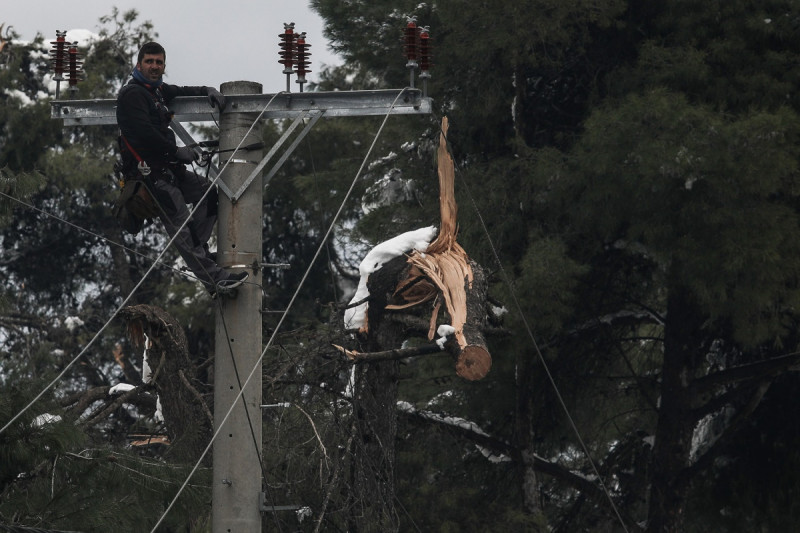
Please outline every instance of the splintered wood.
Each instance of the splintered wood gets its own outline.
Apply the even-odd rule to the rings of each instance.
[[[486,348],[480,328],[483,321],[478,317],[468,321],[468,309],[479,314],[484,307],[470,302],[473,285],[473,270],[466,252],[456,241],[458,208],[455,198],[455,180],[454,163],[448,152],[446,137],[448,129],[448,122],[446,116],[442,121],[439,146],[437,154],[440,191],[440,206],[441,224],[439,234],[424,253],[416,251],[410,252],[408,261],[411,265],[408,278],[397,285],[397,292],[403,292],[412,283],[418,286],[416,293],[416,303],[429,300],[437,290],[442,296],[458,346],[456,368],[458,374],[466,379],[475,380],[485,377],[491,366],[491,356]],[[441,302],[437,301],[433,308],[428,335],[429,340],[434,339]],[[418,283],[419,275],[424,275],[430,283]],[[411,295],[406,290],[404,297],[408,301]]]

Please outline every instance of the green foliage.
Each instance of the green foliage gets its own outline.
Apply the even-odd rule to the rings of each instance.
[[[267,355],[265,401],[293,405],[264,412],[268,496],[275,505],[301,503],[324,512],[322,527],[351,529],[358,504],[350,499],[350,461],[368,445],[354,438],[348,368],[329,347],[349,341],[323,324],[338,320],[336,307],[344,298],[365,249],[393,235],[439,222],[435,152],[441,116],[450,118],[449,144],[456,161],[459,239],[469,255],[489,270],[492,297],[511,312],[491,322],[492,372],[481,382],[460,381],[448,356],[417,357],[402,363],[398,397],[418,407],[475,422],[511,460],[494,463],[462,430],[400,417],[394,469],[401,531],[564,531],[620,529],[612,512],[557,476],[539,473],[537,494],[532,499],[521,452],[534,452],[581,476],[593,475],[570,422],[576,425],[627,519],[646,521],[652,436],[659,422],[665,331],[676,323],[664,311],[676,285],[689,293],[702,337],[685,372],[688,380],[796,350],[800,275],[798,175],[798,4],[781,0],[761,2],[531,0],[439,3],[316,0],[311,4],[326,20],[326,35],[347,63],[322,74],[319,90],[403,87],[408,81],[401,32],[409,15],[430,28],[434,41],[433,118],[391,117],[369,158],[364,160],[382,120],[376,118],[321,121],[265,190],[264,260],[292,266],[264,272],[267,310],[284,309],[352,184],[352,194],[289,319],[292,329]],[[49,118],[43,38],[26,45],[13,41],[0,54],[0,192],[35,205],[35,211],[0,195],[1,338],[0,423],[17,411],[40,385],[25,380],[51,377],[79,351],[120,301],[120,278],[139,279],[165,241],[159,227],[149,227],[135,238],[122,236],[108,212],[117,190],[110,179],[115,128],[62,128]],[[124,448],[124,434],[142,421],[137,413],[120,409],[100,431],[82,432],[69,421],[35,426],[29,413],[3,439],[1,522],[91,531],[148,529],[154,524],[188,469],[136,456]],[[782,417],[796,384],[788,377],[775,380],[756,411],[729,432],[687,485],[687,530],[792,529],[797,515],[786,496],[796,489],[795,427]],[[154,35],[152,24],[115,9],[102,20],[101,40],[85,51],[88,81],[80,86],[79,97],[110,98],[130,71],[133,51]],[[214,309],[204,292],[167,269],[157,269],[137,296],[167,309],[185,325],[193,358],[202,362],[212,353]],[[123,372],[108,358],[123,333],[112,327],[59,390],[59,395],[120,381]],[[166,520],[169,531],[208,527],[208,472],[203,470]],[[774,378],[726,385],[723,393],[713,389],[686,410],[701,411],[710,397],[717,412],[745,413],[757,389]],[[269,122],[261,132],[267,146],[275,141],[288,125]],[[281,529],[313,529],[291,516],[274,518]],[[67,328],[65,316],[82,316],[84,326]],[[517,316],[512,290],[526,321]]]
[[[784,326],[775,320],[782,309],[796,305],[797,294],[794,282],[798,270],[797,219],[795,207],[797,160],[796,114],[784,108],[775,113],[755,112],[736,119],[726,119],[709,110],[689,104],[683,97],[663,91],[655,91],[594,113],[586,122],[586,133],[570,158],[577,172],[570,178],[569,187],[579,195],[571,204],[584,229],[598,245],[624,247],[631,253],[643,253],[655,260],[662,270],[679,269],[677,275],[689,283],[712,318],[731,322],[735,340],[755,345],[782,334]]]
[[[94,448],[89,445],[86,434],[72,420],[62,419],[63,414],[49,400],[42,402],[16,420],[0,437],[0,522],[6,525],[34,525],[38,527],[92,532],[113,530],[130,531],[150,530],[164,511],[164,494],[175,493],[190,469],[150,461],[128,451],[115,450],[104,446]],[[208,514],[206,503],[210,494],[208,472],[203,470],[194,477],[191,485],[178,501],[175,513],[165,521],[166,527],[177,532],[186,516],[194,516],[198,522]],[[4,425],[33,398],[33,393],[44,386],[43,382],[20,381],[13,385],[7,385],[0,399],[0,424]]]

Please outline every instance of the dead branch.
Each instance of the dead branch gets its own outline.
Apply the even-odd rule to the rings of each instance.
[[[348,350],[341,346],[333,344],[331,345],[345,356],[352,362],[357,364],[361,363],[402,359],[410,357],[414,357],[442,352],[442,349],[436,344],[425,345],[413,348],[395,349],[376,352],[360,352],[353,350]]]

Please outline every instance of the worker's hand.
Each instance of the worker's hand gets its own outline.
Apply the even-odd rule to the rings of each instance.
[[[210,104],[213,107],[217,107],[220,111],[224,110],[226,104],[226,100],[223,94],[219,92],[219,91],[212,87],[207,87],[207,93]]]
[[[187,146],[182,146],[177,148],[175,156],[178,161],[182,163],[191,163],[199,159],[199,154],[193,149]]]

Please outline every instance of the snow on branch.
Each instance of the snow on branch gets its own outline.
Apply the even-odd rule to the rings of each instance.
[[[362,261],[359,267],[360,281],[357,290],[350,303],[358,303],[358,305],[346,309],[344,317],[345,328],[349,330],[360,330],[365,326],[368,306],[369,291],[367,287],[367,280],[369,275],[377,271],[387,262],[394,258],[415,250],[424,253],[437,231],[435,227],[431,226],[404,233],[389,240],[379,244],[372,249]]]

